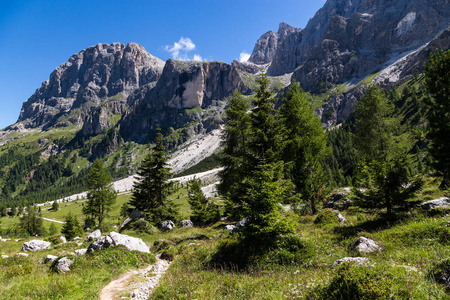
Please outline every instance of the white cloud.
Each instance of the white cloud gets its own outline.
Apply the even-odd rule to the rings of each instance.
[[[202,57],[199,55],[195,54],[193,60],[196,61],[203,61]]]
[[[174,43],[173,46],[167,45],[163,48],[167,51],[172,54],[172,58],[179,60],[187,61],[188,60],[203,61],[202,57],[195,53],[193,59],[189,58],[188,53],[189,52],[194,50],[196,46],[189,37],[181,37],[179,41]]]
[[[251,55],[248,53],[244,51],[240,53],[239,61],[241,62],[245,62],[249,60],[247,59],[249,59]]]

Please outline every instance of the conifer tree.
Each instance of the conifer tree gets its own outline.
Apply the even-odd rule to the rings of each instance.
[[[50,236],[54,235],[58,232],[57,228],[54,222],[52,222],[49,228],[49,235],[52,235]]]
[[[165,152],[165,148],[163,142],[163,137],[159,128],[156,137],[156,144],[152,152],[149,153],[142,163],[137,173],[141,180],[134,182],[132,198],[129,205],[145,213],[150,223],[156,226],[167,220],[176,220],[180,214],[177,206],[169,197],[174,191],[174,181],[167,181],[173,176],[167,163],[168,157]]]
[[[52,205],[52,210],[54,211],[58,211],[59,209],[59,205],[57,201],[55,200]]]
[[[42,235],[46,232],[43,226],[43,220],[38,214],[34,207],[30,206],[28,207],[27,207],[26,211],[20,219],[20,225],[22,229],[23,230],[31,236],[32,235]]]
[[[429,127],[428,138],[431,142],[429,151],[434,160],[434,168],[442,175],[443,179],[440,188],[445,189],[450,188],[450,50],[445,52],[436,50],[436,54],[431,54],[429,61],[425,66],[425,80],[426,86],[432,97],[426,103],[429,108],[429,116],[428,114]]]
[[[284,150],[282,154],[283,159],[287,164],[287,168],[288,174],[304,201],[309,204],[311,213],[316,214],[316,203],[320,194],[324,187],[326,180],[322,167],[322,163],[329,152],[326,142],[326,136],[320,120],[313,110],[310,103],[307,99],[305,93],[302,91],[297,82],[293,82],[286,98],[283,99],[280,109],[280,116],[284,131]]]
[[[87,187],[88,191],[86,204],[82,210],[88,219],[97,220],[99,228],[101,226],[106,215],[111,209],[116,200],[117,194],[115,191],[111,182],[112,178],[110,174],[104,166],[104,162],[100,159],[96,159],[94,162],[88,177]]]
[[[248,222],[243,232],[245,237],[256,239],[260,242],[267,243],[273,242],[272,238],[278,237],[280,234],[294,232],[294,227],[291,219],[283,215],[281,204],[293,195],[292,183],[288,180],[284,180],[282,176],[284,164],[280,159],[280,150],[282,146],[282,131],[275,106],[276,99],[272,97],[274,93],[269,90],[269,82],[265,74],[260,74],[257,79],[259,86],[253,103],[255,107],[249,114],[250,118],[248,126],[244,154],[241,160],[245,163],[237,165],[239,175],[231,189],[238,192],[228,198],[230,206],[234,205],[235,215],[246,217]],[[230,141],[225,140],[225,148]]]
[[[68,212],[70,213],[65,217],[65,223],[62,228],[61,232],[67,239],[68,240],[72,240],[74,237],[79,236],[83,234],[83,230],[77,219],[75,215],[72,214],[72,212]]]
[[[189,219],[196,225],[204,226],[212,224],[220,220],[220,214],[219,207],[213,203],[206,197],[201,189],[201,183],[199,179],[194,178],[188,182],[188,202],[190,205],[192,213]]]
[[[410,162],[408,153],[411,147],[409,134],[401,132],[400,119],[394,115],[394,108],[380,88],[372,84],[367,90],[356,109],[356,133],[355,137],[359,155],[362,159],[361,164],[359,185],[365,189],[354,188],[355,203],[363,208],[376,209],[385,208],[388,215],[392,215],[396,209],[408,209],[408,200],[422,187],[423,181],[418,176],[412,180],[408,170]]]

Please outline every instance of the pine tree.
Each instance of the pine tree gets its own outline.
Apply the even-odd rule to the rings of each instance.
[[[429,127],[428,138],[431,142],[429,151],[434,160],[434,168],[442,175],[443,179],[440,188],[445,189],[450,188],[450,50],[445,52],[436,50],[436,54],[431,54],[429,61],[425,66],[425,78],[426,86],[432,97],[425,102],[429,108],[429,116],[428,114]]]
[[[52,222],[49,228],[49,235],[53,236],[54,235],[58,232],[57,228],[54,222]]]
[[[76,216],[69,212],[69,213],[65,218],[65,223],[62,228],[61,233],[65,236],[67,240],[72,240],[74,237],[79,236],[83,234],[83,230],[76,217]]]
[[[192,215],[191,213],[190,219],[194,224],[200,226],[209,225],[215,223],[220,220],[220,214],[219,207],[213,203],[206,197],[201,189],[201,184],[200,180],[194,178],[188,182],[188,203],[190,204]]]
[[[30,206],[28,207],[27,207],[26,211],[20,219],[20,225],[22,229],[23,230],[31,236],[34,235],[44,235],[45,231],[44,227],[43,226],[43,219],[39,216],[34,207]]]
[[[59,205],[57,201],[55,200],[52,205],[52,210],[54,211],[58,211],[59,209]]]
[[[410,163],[409,151],[411,147],[408,133],[401,132],[400,119],[394,115],[394,108],[383,92],[378,86],[372,85],[367,90],[356,109],[356,143],[360,157],[362,158],[359,185],[365,189],[354,188],[355,203],[363,208],[376,209],[385,208],[388,215],[392,215],[396,209],[408,209],[408,200],[422,187],[423,183],[419,177],[412,179],[408,171]]]
[[[292,220],[281,213],[282,208],[280,204],[285,202],[293,196],[292,183],[288,180],[284,180],[282,176],[284,167],[284,163],[280,159],[280,150],[282,146],[282,131],[275,106],[276,99],[272,97],[274,93],[268,89],[269,82],[265,74],[260,74],[257,79],[259,85],[254,102],[255,107],[249,114],[250,120],[246,135],[246,142],[241,164],[236,165],[237,174],[239,174],[231,188],[234,192],[229,199],[228,207],[232,207],[236,211],[234,215],[247,217],[248,223],[243,233],[246,238],[254,238],[265,244],[270,242],[280,234],[293,232]],[[225,139],[225,147],[233,147],[232,140]]]
[[[130,206],[137,208],[145,213],[150,223],[156,226],[167,220],[176,220],[179,215],[178,207],[169,197],[174,191],[174,181],[167,181],[173,176],[167,163],[168,157],[165,152],[165,148],[163,142],[163,137],[159,129],[156,136],[156,145],[152,152],[149,153],[142,163],[137,173],[141,180],[135,182],[133,188],[133,194],[130,202]]]
[[[105,167],[103,161],[97,158],[94,162],[88,177],[87,187],[88,191],[86,204],[82,210],[88,219],[97,219],[99,228],[101,226],[107,212],[109,212],[116,200],[117,194],[114,189],[111,182],[112,179],[110,174]]]
[[[226,213],[234,219],[239,219],[243,218],[242,211],[234,209],[240,205],[240,195],[245,192],[242,185],[238,183],[248,176],[252,167],[248,160],[251,119],[249,114],[250,106],[250,102],[245,99],[237,90],[229,100],[227,109],[225,113],[225,126],[222,141],[223,150],[221,158],[221,164],[224,168],[220,173],[221,180],[218,189],[221,194],[225,195],[226,201]]]
[[[293,82],[286,98],[283,99],[280,109],[281,122],[283,126],[284,132],[283,136],[284,140],[283,160],[287,163],[287,170],[290,177],[301,197],[310,207],[311,213],[316,214],[316,204],[326,181],[322,166],[323,161],[329,153],[327,146],[326,136],[320,120],[311,107],[311,103],[307,100],[306,95],[301,89],[297,82]]]

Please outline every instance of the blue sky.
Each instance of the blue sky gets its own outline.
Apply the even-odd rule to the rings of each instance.
[[[0,0],[0,129],[16,122],[23,102],[28,99],[57,66],[68,60],[71,55],[87,47],[100,43],[120,42],[124,43],[135,42],[144,46],[149,53],[164,60],[174,57],[181,59],[218,60],[230,63],[235,59],[239,59],[242,53],[251,53],[255,43],[262,34],[270,30],[277,31],[280,22],[285,22],[293,26],[304,28],[308,21],[325,2],[324,0],[161,0],[44,0]]]

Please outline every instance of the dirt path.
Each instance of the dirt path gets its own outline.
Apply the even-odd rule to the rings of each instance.
[[[167,270],[170,265],[170,262],[160,259],[157,255],[157,261],[155,264],[139,270],[133,270],[126,273],[113,280],[101,290],[99,300],[117,300],[122,299],[122,295],[130,293],[130,299],[140,300],[141,299],[148,299],[148,298],[156,287],[161,277]],[[134,283],[130,281],[137,276],[139,276],[139,280]]]

